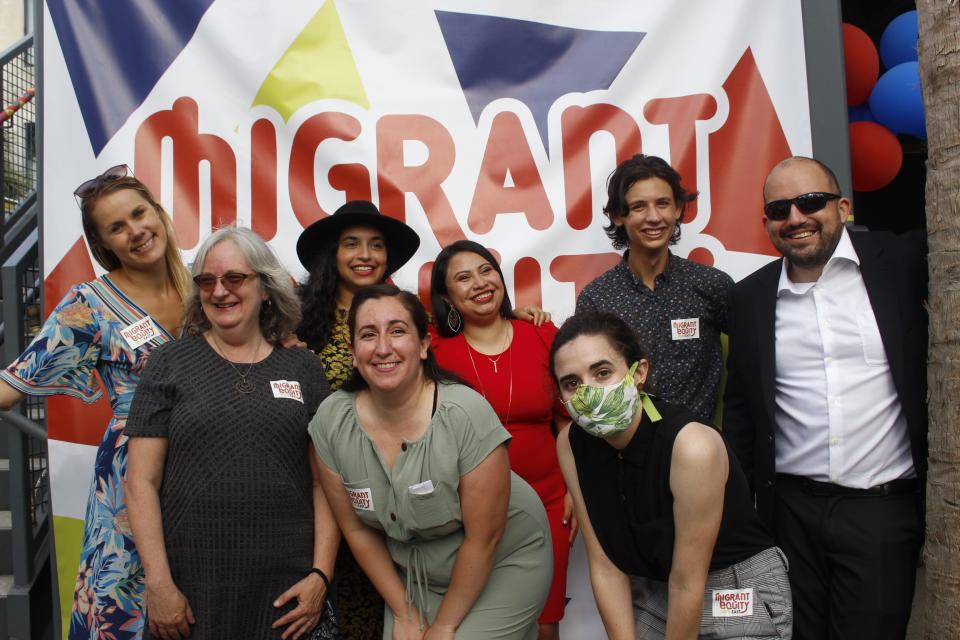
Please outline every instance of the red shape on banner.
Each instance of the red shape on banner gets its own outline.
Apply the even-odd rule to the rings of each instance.
[[[431,273],[434,262],[429,261],[422,264],[418,272],[417,287],[418,297],[428,312],[432,313],[432,306],[430,298],[431,284]]]
[[[519,117],[513,112],[505,111],[497,114],[492,121],[468,217],[468,225],[474,233],[485,234],[491,230],[498,214],[519,212],[524,214],[530,227],[537,230],[547,229],[552,224],[553,214],[550,204]],[[508,179],[514,184],[508,185]]]
[[[315,181],[315,161],[317,149],[325,140],[332,139],[354,141],[361,134],[361,123],[351,115],[335,112],[324,112],[312,116],[303,122],[296,132],[291,144],[288,185],[291,204],[295,217],[305,227],[330,214],[320,206]],[[338,165],[330,168],[328,178],[332,186],[347,193],[347,200],[358,199],[369,199],[370,189],[370,174],[363,166],[358,172],[355,165]]]
[[[235,223],[237,212],[236,158],[230,144],[215,134],[199,134],[198,105],[192,98],[181,97],[174,102],[171,109],[154,113],[142,122],[135,137],[135,173],[158,198],[161,191],[161,146],[164,139],[169,138],[173,141],[173,205],[171,211],[181,249],[191,249],[199,243],[200,233],[199,227],[200,203],[199,165],[203,161],[208,162],[210,169],[211,225],[215,228]]]
[[[723,126],[709,136],[711,216],[703,232],[715,237],[730,251],[779,256],[762,226],[763,184],[769,171],[780,161],[792,155],[779,120],[751,51],[748,47],[723,84],[729,103],[729,114]]]
[[[575,286],[575,300],[579,295],[583,288],[593,280],[617,264],[623,258],[620,254],[612,252],[595,254],[571,255],[558,256],[551,262],[550,273],[558,282],[573,282]]]
[[[697,247],[690,252],[687,257],[688,260],[708,266],[714,266],[715,262],[715,258],[713,254],[709,249],[702,247]]]
[[[880,66],[880,61],[877,49],[869,35],[859,28],[851,24],[843,23],[844,60],[848,106],[856,106],[867,102],[871,92],[878,79]]]
[[[903,158],[903,150],[898,138],[889,129],[877,123],[861,121],[849,124],[852,183],[854,191],[873,191],[887,186],[897,175],[901,169]]]
[[[514,265],[514,287],[515,293],[514,308],[522,307],[531,305],[543,308],[541,279],[541,268],[539,263],[534,257],[521,257]]]
[[[47,425],[49,437],[53,439],[83,444],[98,445],[102,438],[105,428],[112,416],[112,410],[105,395],[94,404],[88,404],[79,399],[62,396],[53,396],[47,399]],[[45,312],[44,320],[74,284],[95,279],[95,273],[84,240],[80,237],[53,270],[44,279]]]
[[[377,142],[378,186],[381,212],[403,221],[406,217],[405,193],[411,193],[418,198],[441,248],[465,237],[442,187],[442,183],[452,171],[456,157],[455,145],[450,134],[440,122],[428,116],[419,114],[387,115],[380,118],[377,124]],[[421,165],[409,166],[405,164],[403,143],[408,140],[420,141],[428,150],[427,158]]]
[[[590,165],[589,141],[594,134],[601,131],[609,133],[614,139],[617,165],[641,151],[641,134],[638,124],[632,116],[622,109],[613,105],[601,103],[582,107],[572,106],[564,110],[561,117],[562,145],[567,223],[574,229],[581,230],[589,227],[593,214],[593,195]]]
[[[717,101],[711,94],[694,94],[692,95],[649,100],[644,107],[644,118],[651,123],[659,125],[668,125],[671,166],[680,174],[683,185],[690,192],[697,192],[696,122],[711,119],[717,112]],[[697,211],[696,201],[687,204],[684,213],[683,223],[689,223],[696,217]]]
[[[277,228],[277,153],[276,130],[272,122],[266,119],[258,119],[251,128],[251,174],[250,178],[251,198],[251,229],[266,241],[272,240],[276,234]]]

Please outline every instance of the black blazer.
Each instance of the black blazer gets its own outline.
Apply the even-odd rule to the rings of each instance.
[[[765,522],[771,527],[775,490],[774,424],[775,420],[775,321],[776,297],[782,263],[781,259],[768,264],[736,284],[730,293],[728,377],[724,399],[723,431],[738,457],[756,493],[757,508]],[[927,317],[924,305],[927,291],[927,277],[925,235],[917,231],[901,236],[879,232],[850,231],[850,237],[860,261],[861,272],[890,366],[892,377],[907,421],[914,465],[922,484],[925,478],[927,463],[927,410],[926,405]]]

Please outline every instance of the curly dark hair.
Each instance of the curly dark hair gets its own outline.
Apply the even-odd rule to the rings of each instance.
[[[379,284],[362,288],[355,293],[348,315],[348,323],[352,344],[354,340],[357,313],[361,305],[368,301],[387,297],[397,299],[410,314],[418,336],[422,340],[429,335],[428,324],[428,314],[417,296],[392,284]],[[432,348],[428,348],[426,358],[423,362],[423,375],[436,383],[468,384],[457,375],[439,366]],[[349,391],[357,391],[369,388],[367,381],[363,378],[358,369],[354,368],[352,374],[340,388]]]
[[[616,167],[609,177],[607,183],[608,199],[602,210],[611,222],[603,228],[616,250],[621,250],[629,247],[629,240],[625,226],[615,224],[614,219],[626,217],[629,212],[625,198],[627,192],[636,182],[658,177],[668,183],[673,193],[674,200],[680,212],[677,223],[669,242],[672,245],[677,243],[681,236],[681,226],[687,204],[696,200],[698,192],[691,192],[682,187],[680,174],[664,160],[660,157],[641,154],[636,154]]]
[[[338,238],[332,238],[317,252],[306,282],[296,289],[302,305],[302,320],[295,333],[312,351],[319,352],[328,342],[335,324],[336,310],[336,294],[339,277],[337,267],[337,250]]]

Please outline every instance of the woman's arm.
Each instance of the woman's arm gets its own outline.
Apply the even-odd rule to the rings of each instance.
[[[283,639],[291,638],[295,640],[310,632],[316,625],[322,614],[324,599],[328,596],[327,586],[321,577],[312,571],[282,594],[274,603],[274,607],[282,607],[290,600],[296,598],[298,605],[271,625],[275,629],[289,625],[282,635]],[[307,454],[313,480],[314,540],[313,567],[320,569],[329,580],[333,580],[333,569],[340,538],[340,533],[332,512],[324,495],[320,479],[319,464],[309,444]]]
[[[0,379],[0,411],[6,411],[12,408],[23,399],[24,395],[19,391],[4,381]]]
[[[479,465],[461,477],[459,490],[464,530],[464,540],[457,553],[452,572],[449,588],[441,603],[427,638],[451,638],[487,584],[492,568],[497,547],[505,532],[511,485],[510,468],[506,445],[500,444]]]
[[[675,440],[671,461],[670,486],[674,499],[675,540],[671,571],[668,580],[668,604],[666,634],[668,640],[695,640],[698,636],[705,587],[710,564],[723,513],[724,492],[728,473],[728,460],[722,438],[713,428],[697,423],[690,423],[682,429]]]
[[[425,632],[420,628],[418,611],[413,607],[408,618],[405,596],[405,587],[398,573],[384,541],[383,534],[365,525],[356,514],[348,498],[340,476],[317,458],[316,463],[319,470],[319,476],[325,497],[340,529],[358,563],[384,599],[394,616],[394,627],[393,636],[395,640],[420,640]]]
[[[592,586],[599,612],[609,640],[634,640],[635,632],[632,598],[629,577],[615,566],[608,558],[598,540],[587,512],[579,484],[578,474],[569,441],[569,427],[559,431],[557,441],[558,455],[569,495],[571,495],[586,549]]]
[[[150,613],[148,619],[151,633],[161,638],[175,640],[190,637],[190,625],[195,622],[193,613],[186,599],[173,582],[164,543],[159,495],[168,444],[167,438],[151,437],[131,437],[128,442],[127,477],[125,487],[131,530],[145,571],[146,585],[145,600]]]

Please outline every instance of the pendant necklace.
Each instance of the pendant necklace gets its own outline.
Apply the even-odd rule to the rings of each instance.
[[[512,360],[512,345],[508,344],[507,349],[504,351],[495,359],[481,353],[493,364],[494,374],[498,373],[496,364],[507,352],[511,352],[508,360],[509,374],[508,401],[506,414],[503,420],[504,425],[508,424],[512,406],[513,381]],[[470,362],[475,374],[482,395],[490,402],[492,402],[486,391],[472,355],[473,349],[464,335],[464,342]]]
[[[245,372],[241,373],[237,367],[227,356],[215,333],[211,330],[211,335],[216,344],[217,350],[221,356],[237,374],[240,379],[235,383],[235,387],[238,392],[246,395],[252,393],[255,389],[255,384],[246,378],[251,372],[253,367],[263,339],[262,334],[256,345],[249,364]]]

